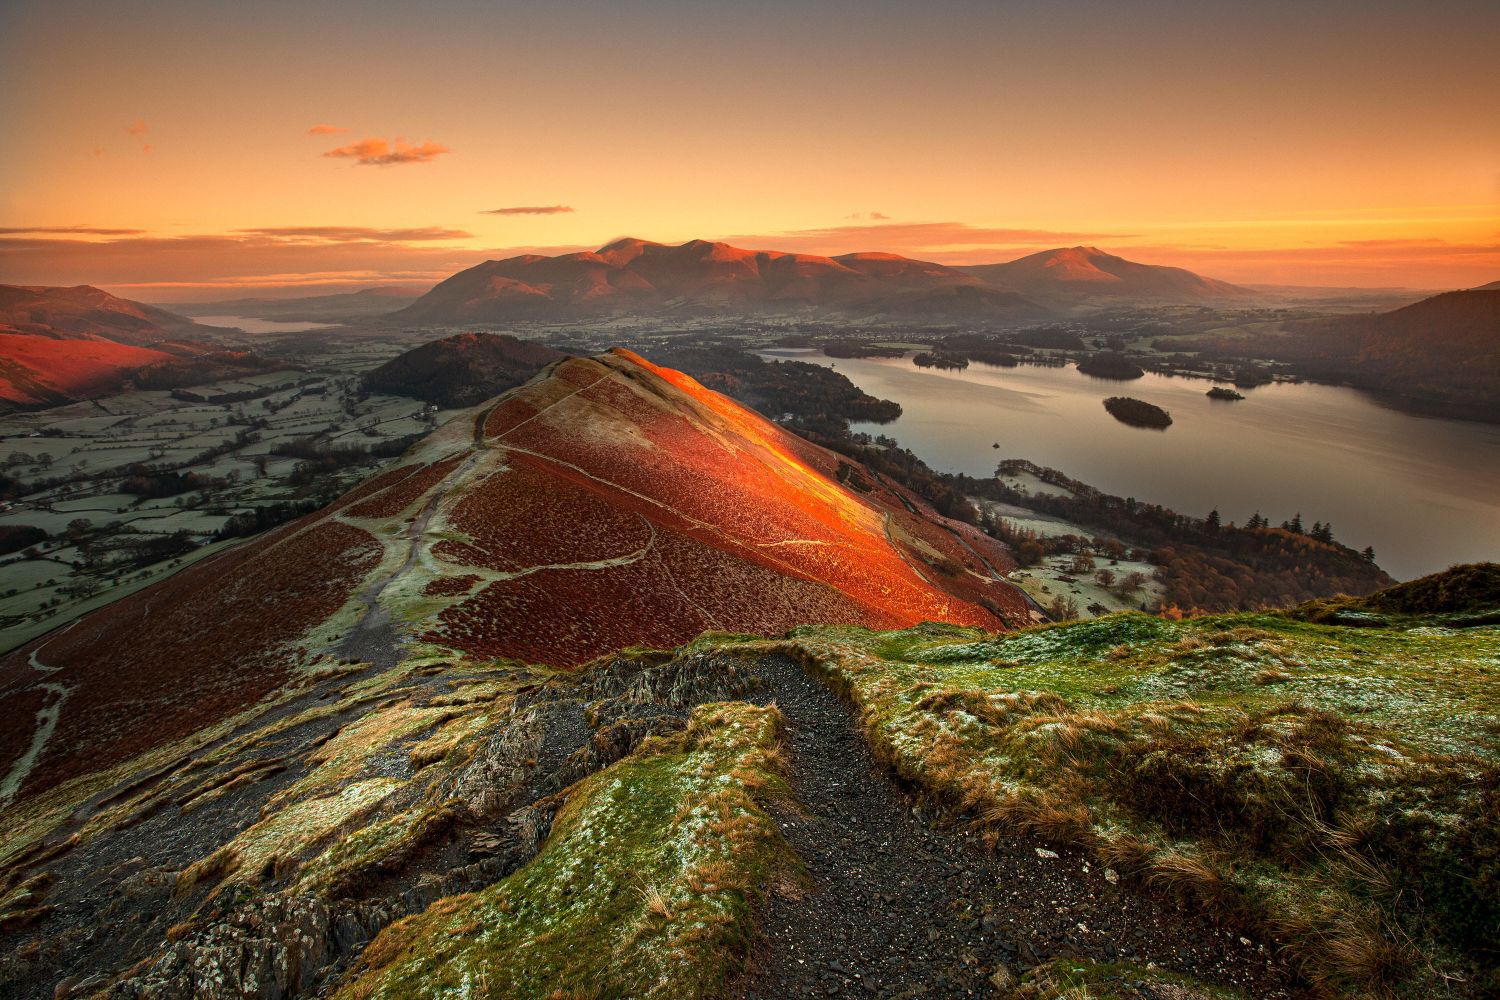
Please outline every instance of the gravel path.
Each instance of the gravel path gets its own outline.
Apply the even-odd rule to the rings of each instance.
[[[931,829],[876,763],[844,702],[787,657],[768,657],[762,665],[763,699],[777,703],[787,722],[792,782],[808,814],[783,811],[776,818],[808,869],[813,886],[801,899],[775,899],[764,916],[765,939],[733,993],[743,1000],[773,1000],[805,996],[876,997],[969,997],[997,995],[990,978],[1000,967],[1017,977],[1029,966],[1060,956],[1149,961],[1215,982],[1245,988],[1255,997],[1288,997],[1265,952],[1205,920],[1166,901],[1117,884],[1078,853],[1039,854],[1040,842],[1004,838],[993,853],[969,838]]]

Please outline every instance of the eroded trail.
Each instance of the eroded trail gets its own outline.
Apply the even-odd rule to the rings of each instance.
[[[996,995],[989,978],[1001,964],[1017,978],[1028,967],[1058,956],[1151,962],[1211,981],[1239,986],[1257,997],[1284,997],[1277,972],[1261,950],[1241,943],[1238,936],[1170,903],[1116,883],[1076,852],[1044,858],[1032,841],[1007,837],[992,853],[970,838],[932,829],[913,810],[907,798],[883,773],[858,730],[848,707],[791,659],[768,656],[760,670],[766,700],[774,701],[786,717],[793,785],[808,814],[785,811],[776,816],[787,838],[806,864],[812,885],[801,899],[776,899],[764,917],[765,938],[735,994],[743,1000],[812,996],[963,997]]]

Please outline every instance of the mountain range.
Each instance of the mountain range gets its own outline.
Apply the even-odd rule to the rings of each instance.
[[[410,306],[391,314],[394,321],[417,324],[497,323],[515,319],[566,319],[617,313],[678,313],[816,309],[860,316],[914,316],[1023,322],[1047,317],[1051,311],[1099,302],[1193,302],[1238,301],[1253,297],[1249,291],[1179,269],[1131,262],[1087,246],[1047,251],[1007,263],[956,268],[886,253],[862,252],[829,257],[798,253],[746,250],[724,243],[694,240],[676,247],[628,237],[594,251],[547,256],[533,254],[484,262],[444,280]]]
[[[213,342],[232,331],[203,325],[173,312],[114,296],[91,286],[58,287],[0,285],[0,409],[25,409],[50,406],[114,392],[132,383],[163,388],[266,369],[266,363],[244,352],[225,349]]]

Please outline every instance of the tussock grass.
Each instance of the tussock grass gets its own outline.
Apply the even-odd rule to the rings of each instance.
[[[1094,851],[1101,861],[1277,943],[1309,982],[1331,996],[1481,997],[1500,990],[1500,690],[1500,626],[1447,628],[1410,616],[1396,624],[1324,625],[1299,612],[1218,615],[1174,623],[1131,613],[1000,636],[934,625],[885,634],[847,628],[796,629],[784,647],[855,704],[875,753],[952,820],[995,839],[1002,830],[1020,831]],[[1403,596],[1367,599],[1372,609],[1424,607],[1483,619],[1477,600],[1492,573],[1466,570],[1459,582],[1430,582]]]

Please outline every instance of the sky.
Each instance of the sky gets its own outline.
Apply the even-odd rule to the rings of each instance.
[[[1452,289],[1500,279],[1500,8],[1493,0],[1229,3],[972,0],[493,2],[97,2],[0,0],[0,283],[96,284],[148,302],[315,293],[389,284],[426,285],[487,258],[594,248],[625,234],[665,242],[720,238],[742,246],[823,254],[877,249],[948,263],[984,263],[1080,243],[1241,283]]]

